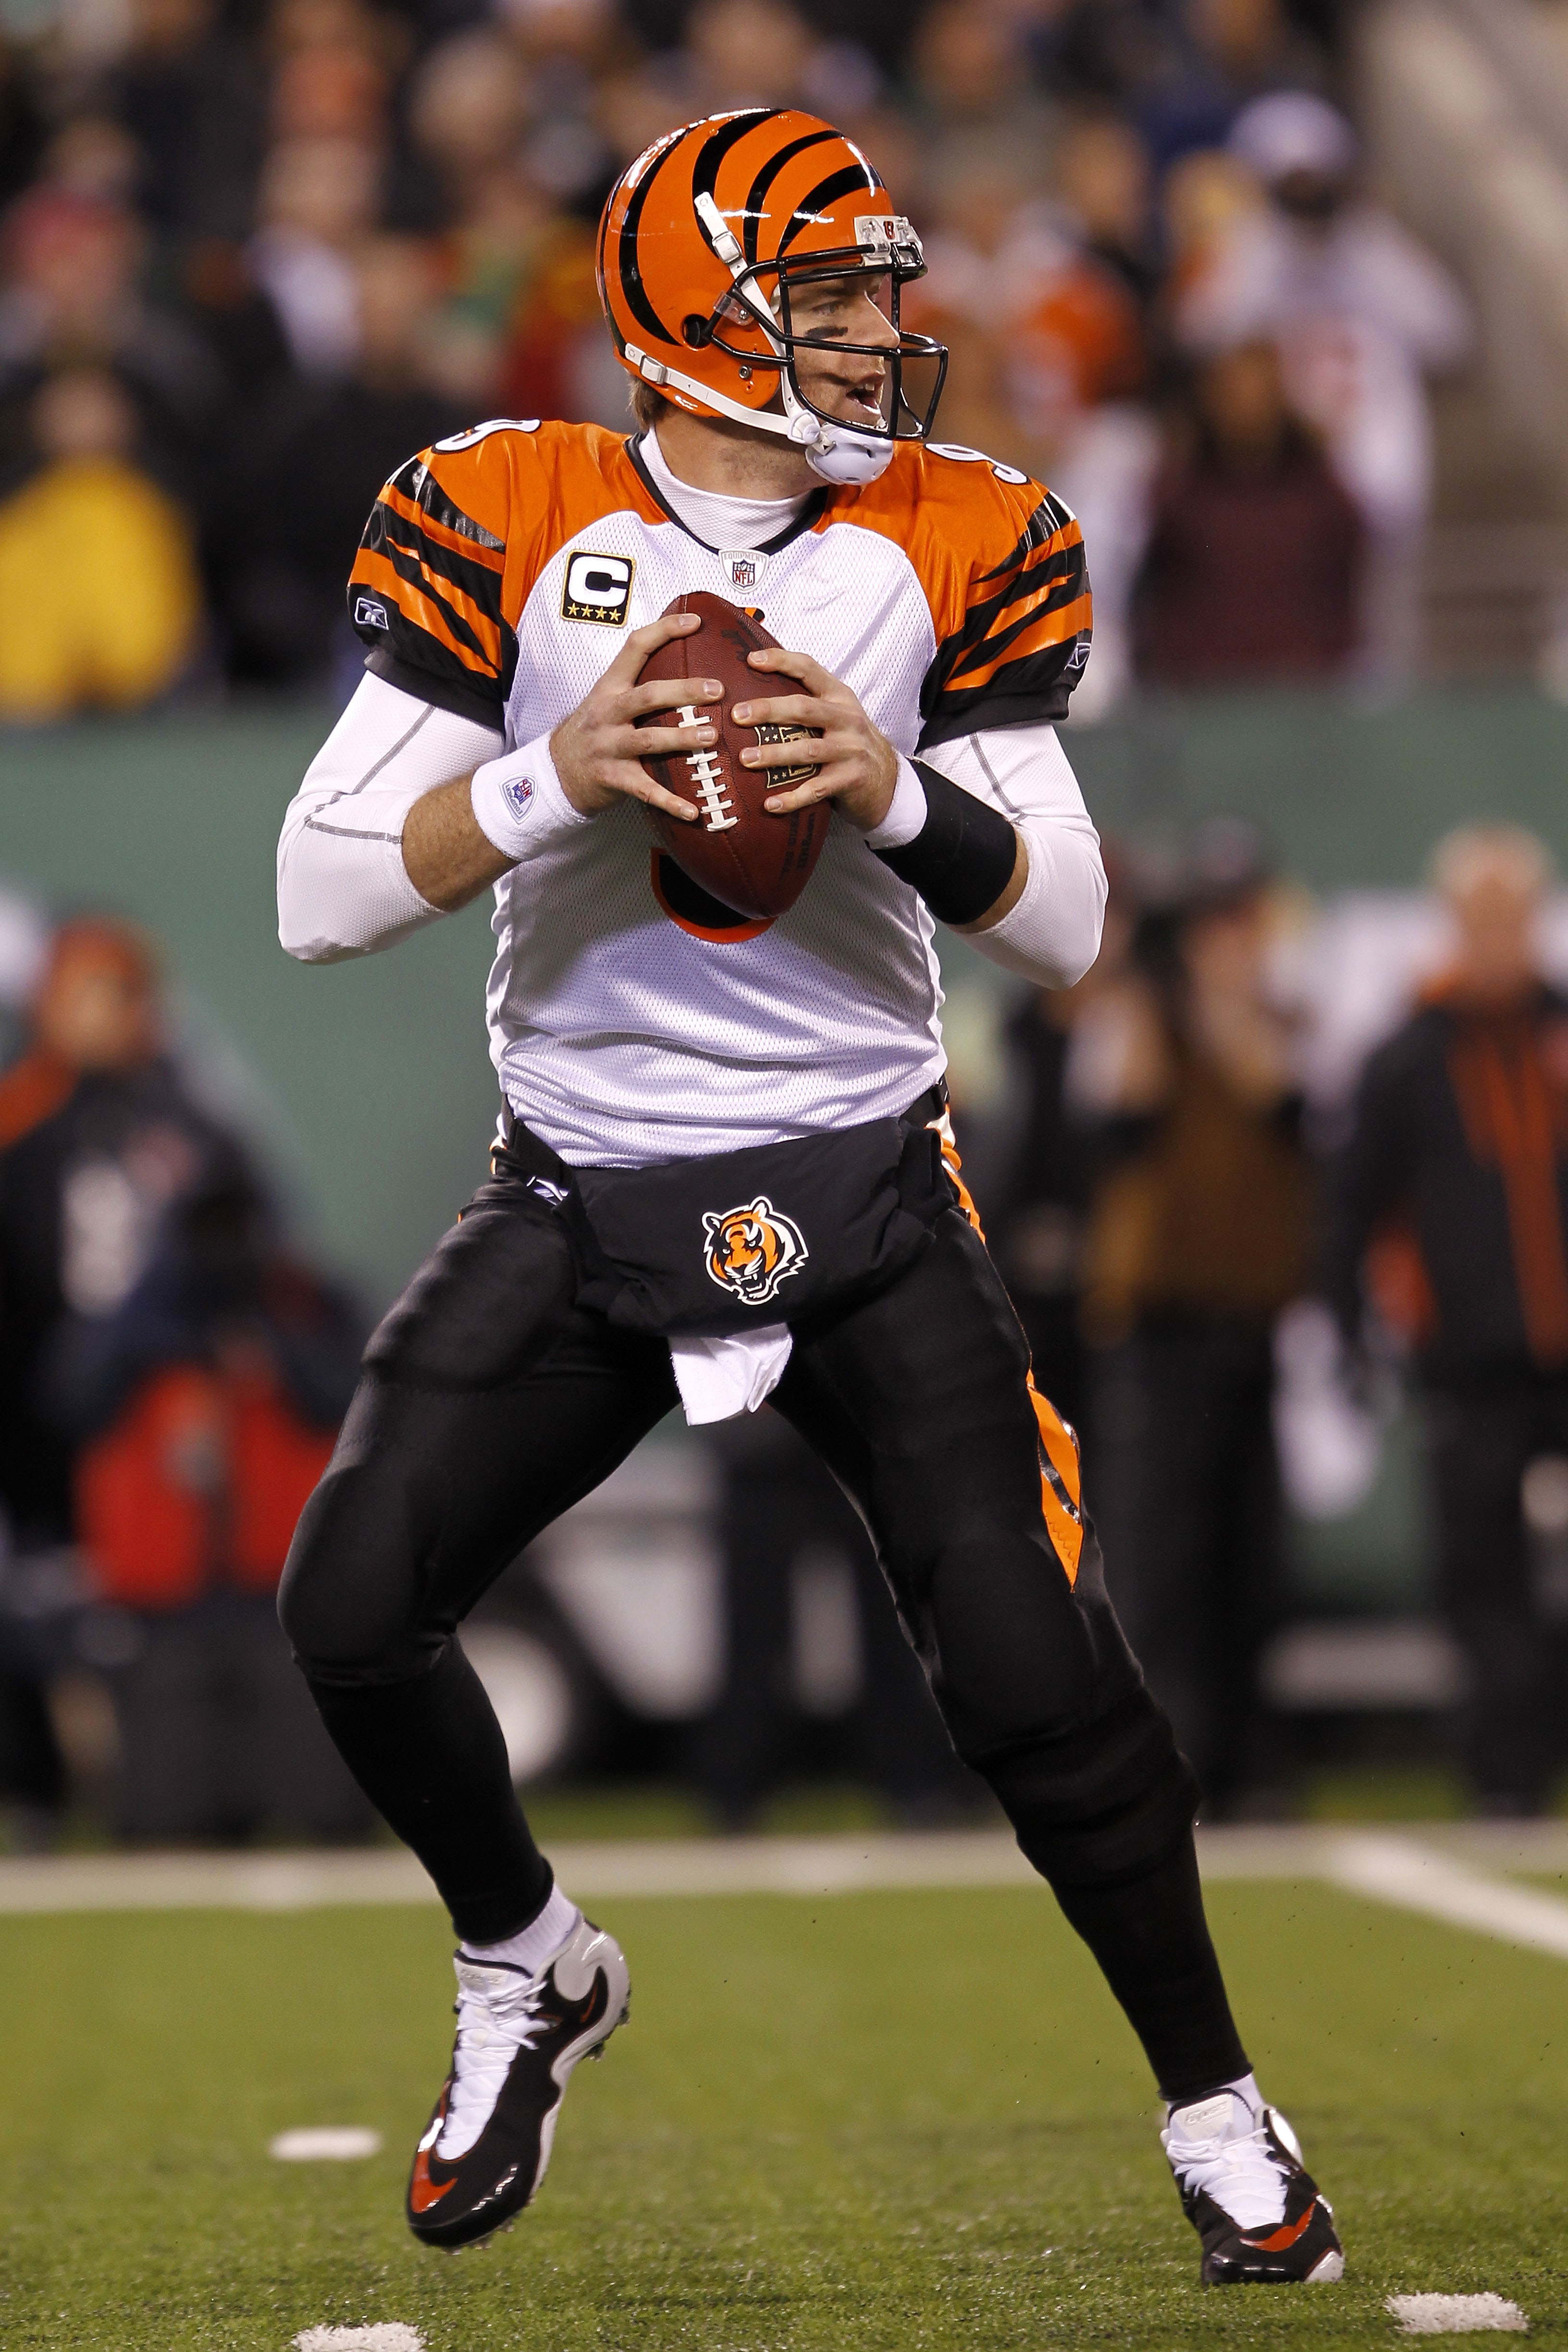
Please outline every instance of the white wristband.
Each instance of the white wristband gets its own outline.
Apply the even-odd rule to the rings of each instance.
[[[924,789],[910,761],[900,754],[894,794],[885,815],[879,824],[863,836],[868,845],[874,850],[900,848],[915,839],[926,825],[929,811]]]
[[[570,832],[593,821],[570,803],[554,768],[548,736],[542,736],[530,744],[476,768],[469,791],[475,820],[492,845],[513,862],[538,854]]]

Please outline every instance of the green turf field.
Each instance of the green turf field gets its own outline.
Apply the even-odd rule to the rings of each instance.
[[[0,1920],[6,2236],[0,2276],[0,2347],[283,2352],[301,2327],[400,2319],[422,2329],[430,2352],[905,2352],[1080,2346],[1397,2344],[1388,2292],[1498,2292],[1523,2305],[1536,2342],[1568,2344],[1568,1967],[1310,1885],[1218,1885],[1210,1908],[1265,2088],[1289,2110],[1342,2221],[1350,2269],[1340,2287],[1205,2294],[1154,2134],[1152,2090],[1128,2032],[1047,1895],[1018,1891],[602,1904],[633,1965],[633,2022],[574,2083],[542,2200],[509,2237],[456,2260],[416,2249],[401,2221],[402,2180],[447,2052],[448,1943],[435,1910],[100,1916]],[[386,2135],[385,2154],[357,2164],[280,2166],[265,2152],[274,2132],[319,2124],[370,2124]]]

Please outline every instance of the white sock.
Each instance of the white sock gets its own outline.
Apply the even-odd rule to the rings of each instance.
[[[1232,2093],[1243,2101],[1255,2122],[1260,2117],[1265,2105],[1253,2074],[1249,2074],[1220,2086],[1203,2100],[1184,2102],[1181,2109],[1172,2105],[1167,2108],[1167,2118],[1194,2106],[1205,2105],[1223,2092]]]
[[[541,1913],[522,1929],[500,1942],[480,1945],[465,1939],[459,1948],[464,1957],[484,1963],[510,1965],[531,1975],[539,1973],[557,1953],[582,1919],[580,1909],[555,1885]]]

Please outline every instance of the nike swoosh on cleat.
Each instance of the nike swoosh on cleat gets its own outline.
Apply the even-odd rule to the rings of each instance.
[[[409,2187],[409,2204],[414,2213],[423,2213],[438,2201],[456,2185],[456,2179],[440,2185],[432,2183],[429,2173],[429,2153],[422,2145],[417,2154]]]
[[[1243,2235],[1240,2242],[1248,2248],[1269,2252],[1282,2252],[1296,2243],[1305,2232],[1317,2213],[1318,2206],[1316,2200],[1294,2224],[1281,2227],[1264,2237]]]

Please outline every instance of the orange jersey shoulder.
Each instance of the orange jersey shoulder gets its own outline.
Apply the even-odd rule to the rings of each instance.
[[[1093,611],[1081,530],[1070,509],[1042,484],[980,452],[946,444],[902,446],[877,483],[837,496],[816,527],[842,521],[875,531],[903,548],[926,595],[938,648],[921,694],[922,746],[980,728],[1061,717],[1088,657]]]
[[[349,582],[352,624],[371,650],[368,667],[434,701],[500,729],[516,656],[515,627],[540,572],[564,542],[605,514],[630,509],[653,522],[663,519],[626,454],[625,436],[591,425],[498,419],[419,451],[385,483],[369,519]]]

